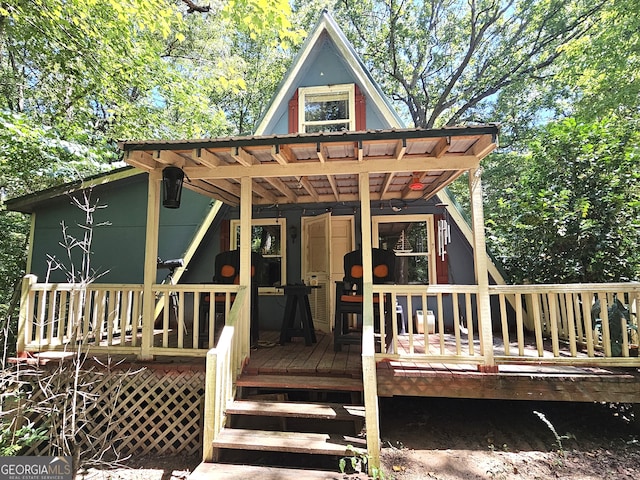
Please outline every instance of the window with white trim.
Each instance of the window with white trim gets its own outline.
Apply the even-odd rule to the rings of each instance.
[[[286,285],[286,219],[281,218],[277,219],[252,219],[251,226],[251,250],[258,253],[263,257],[262,268],[258,277],[258,285],[260,293],[277,292],[276,286]],[[231,236],[231,249],[237,249],[240,243],[240,220],[232,220],[230,224]]]
[[[378,216],[372,216],[372,234],[374,247],[394,251],[396,256],[396,263],[395,275],[397,284],[436,284],[436,250],[433,223],[433,215],[423,214],[424,215]]]
[[[355,84],[342,84],[340,85],[309,87],[301,87],[298,91],[299,132],[311,133],[316,132],[352,131],[356,129],[355,112]]]

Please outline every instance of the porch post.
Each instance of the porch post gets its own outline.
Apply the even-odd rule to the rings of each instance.
[[[482,189],[480,168],[468,170],[472,217],[473,243],[475,275],[478,288],[477,302],[478,312],[479,331],[484,349],[483,354],[485,363],[481,370],[492,371],[497,371],[494,360],[492,323],[491,318],[488,271],[488,262],[485,239]]]
[[[375,358],[373,296],[372,245],[369,173],[361,173],[359,177],[359,183],[361,218],[361,239],[363,263],[363,332],[362,359],[365,417],[367,437],[367,449],[369,457],[369,474],[373,473],[372,468],[379,468],[380,462],[379,408],[378,403],[376,363]]]
[[[251,278],[251,229],[252,207],[252,181],[251,177],[246,176],[241,178],[240,217],[240,242],[239,246],[241,254],[240,257],[240,279],[239,284],[244,287],[250,292],[250,283],[255,280]],[[246,307],[242,311],[242,327],[240,331],[236,330],[236,334],[242,334],[241,342],[243,358],[250,350],[250,326],[251,304],[251,295],[247,295]]]
[[[153,332],[155,317],[155,298],[152,285],[156,284],[158,248],[159,224],[160,190],[161,170],[152,170],[149,172],[147,213],[146,226],[143,301],[142,331],[141,348],[139,356],[139,360],[153,360],[151,349],[153,345]]]

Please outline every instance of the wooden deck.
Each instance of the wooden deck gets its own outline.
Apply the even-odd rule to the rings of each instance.
[[[279,344],[280,332],[270,331],[261,331],[259,347],[252,351],[249,363],[245,369],[246,374],[270,374],[311,375],[332,376],[358,378],[362,378],[362,362],[360,345],[344,345],[341,352],[335,352],[333,346],[333,335],[316,331],[317,342],[309,346],[305,346],[304,337],[295,337],[283,346]]]
[[[589,402],[594,401],[640,403],[640,368],[604,368],[552,365],[544,364],[544,357],[537,363],[499,365],[496,373],[481,373],[475,365],[398,361],[390,358],[378,363],[378,396],[415,396],[490,399],[509,399]],[[331,334],[317,333],[318,342],[310,346],[306,346],[302,337],[284,345],[278,345],[279,332],[261,332],[261,345],[253,352],[244,374],[255,375],[310,375],[339,377],[361,378],[362,364],[359,345],[344,345],[341,352],[333,351],[333,338]],[[440,344],[435,335],[429,342],[429,350],[435,354],[440,353]],[[408,346],[400,336],[399,348],[408,352]],[[503,352],[504,348],[496,338],[496,352]],[[538,355],[532,346],[530,356]],[[424,349],[424,343],[413,347]],[[451,348],[448,341],[444,350]]]

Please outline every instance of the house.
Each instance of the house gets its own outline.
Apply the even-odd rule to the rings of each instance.
[[[9,208],[34,215],[28,273],[23,286],[18,352],[43,355],[79,342],[95,354],[128,355],[152,365],[170,358],[195,358],[193,392],[204,385],[202,459],[212,461],[224,448],[270,449],[336,455],[345,454],[345,443],[332,444],[321,431],[309,441],[294,437],[275,446],[266,433],[228,428],[228,416],[265,410],[265,404],[251,403],[242,395],[262,389],[345,392],[361,395],[371,467],[379,464],[378,396],[402,395],[638,402],[638,357],[633,357],[640,292],[638,284],[584,285],[507,285],[486,252],[482,206],[481,160],[497,147],[499,128],[495,125],[477,125],[428,130],[405,127],[329,13],[324,12],[288,72],[253,136],[171,141],[124,141],[119,145],[130,168],[7,203]],[[66,195],[88,191],[109,208],[96,211],[94,224],[107,220],[112,224],[95,230],[92,263],[103,275],[88,285],[69,280],[51,266],[51,255],[64,259],[65,251],[57,247],[60,219],[73,226],[78,216]],[[348,318],[340,315],[347,253],[359,250],[360,308]],[[260,255],[259,269],[248,254],[240,256],[229,283],[213,280],[217,254],[235,249]],[[445,187],[466,172],[469,179],[472,222],[467,223]],[[376,251],[393,252],[392,282],[376,283]],[[631,312],[621,319],[607,315],[616,298]],[[162,436],[160,426],[140,421],[143,438]],[[283,416],[300,414],[304,406],[286,404],[278,410]],[[193,393],[176,410],[193,410]],[[184,434],[193,440],[194,419],[189,419]],[[311,316],[315,338],[309,337],[307,316]],[[598,318],[590,307],[598,299],[601,307]],[[166,408],[166,398],[151,408]]]

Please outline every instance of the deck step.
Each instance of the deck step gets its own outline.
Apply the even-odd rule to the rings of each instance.
[[[331,377],[296,375],[251,375],[243,374],[238,379],[236,383],[238,387],[272,388],[283,389],[314,390],[342,391],[353,392],[360,392],[364,390],[362,379],[347,377]]]
[[[242,429],[224,428],[213,443],[215,449],[230,449],[297,453],[321,455],[352,455],[355,448],[365,452],[366,442],[361,438],[335,434],[289,432]]]
[[[311,419],[342,420],[354,420],[363,419],[365,414],[364,406],[356,405],[344,405],[336,403],[316,403],[281,401],[241,400],[235,400],[227,407],[226,411],[227,415],[246,415],[276,417],[303,418]]]
[[[207,480],[220,479],[229,480],[266,479],[291,480],[334,480],[345,477],[333,471],[304,469],[264,466],[224,464],[216,463],[201,463],[191,474],[187,480]],[[350,474],[348,478],[352,480],[360,479],[365,480],[369,478],[366,474]]]

